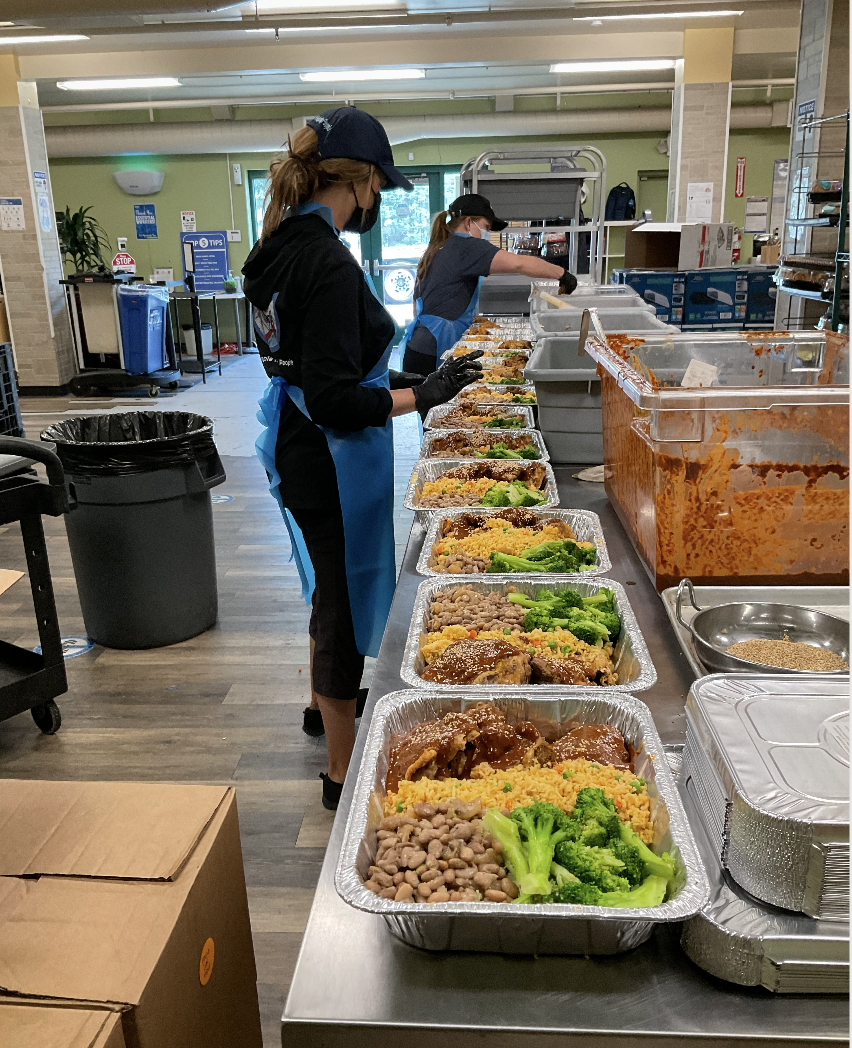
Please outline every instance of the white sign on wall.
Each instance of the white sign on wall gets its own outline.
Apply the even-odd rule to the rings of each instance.
[[[23,200],[19,197],[0,197],[0,230],[7,231],[25,231],[25,222]]]
[[[712,211],[713,207],[713,198],[714,182],[689,182],[687,188],[686,211],[685,222],[690,223],[708,223],[713,221]]]
[[[197,228],[196,223],[196,212],[193,210],[188,210],[184,211],[181,211],[181,232],[196,232]]]

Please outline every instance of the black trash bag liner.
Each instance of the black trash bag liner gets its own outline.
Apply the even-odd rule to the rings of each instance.
[[[214,422],[210,418],[187,412],[139,411],[77,417],[53,424],[41,433],[41,440],[55,443],[57,453],[67,473],[79,476],[113,476],[137,474],[185,466],[204,459],[216,451],[213,435]]]

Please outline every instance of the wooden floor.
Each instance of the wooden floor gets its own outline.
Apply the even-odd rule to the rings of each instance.
[[[216,437],[228,478],[214,493],[234,496],[232,501],[214,506],[220,612],[217,627],[195,639],[171,647],[137,652],[99,648],[67,661],[69,692],[59,700],[64,725],[54,737],[41,736],[28,713],[0,723],[0,776],[24,778],[228,783],[236,786],[266,1046],[280,1045],[279,1021],[333,819],[321,806],[319,773],[326,769],[324,740],[311,740],[301,732],[302,710],[309,700],[307,614],[278,508],[268,493],[265,474],[249,448],[258,430],[252,407],[264,382],[256,356],[231,366],[222,376],[169,402],[85,403],[85,410],[173,407],[214,415],[221,404]],[[44,518],[62,636],[85,635],[63,520]],[[0,595],[0,638],[33,647],[38,640],[26,576]],[[23,402],[28,435],[35,437],[44,426],[81,408],[67,400]],[[417,447],[416,425],[410,419],[397,421],[397,490],[401,497]],[[27,571],[18,525],[0,528],[0,567]],[[405,543],[411,516],[400,510],[396,516],[397,541]]]

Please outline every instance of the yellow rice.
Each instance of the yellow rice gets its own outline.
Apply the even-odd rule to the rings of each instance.
[[[654,841],[649,797],[645,784],[635,788],[630,784],[641,781],[631,772],[579,758],[563,762],[551,768],[514,768],[507,771],[495,771],[485,764],[473,770],[472,779],[462,780],[457,779],[401,781],[398,792],[386,794],[383,805],[385,815],[397,814],[397,804],[404,804],[404,812],[421,801],[433,805],[442,800],[454,797],[464,801],[480,799],[484,808],[494,807],[504,810],[540,801],[552,803],[570,814],[573,810],[578,792],[585,787],[598,787],[613,800],[622,820],[629,823],[642,840],[649,844]],[[563,771],[569,771],[569,778],[563,778]],[[504,792],[507,784],[513,788]]]
[[[517,527],[500,518],[490,517],[472,534],[461,539],[445,538],[437,541],[433,550],[436,556],[460,553],[473,557],[477,556],[488,557],[493,550],[512,555],[519,555],[525,550],[545,542],[576,538],[569,527],[566,535],[563,528],[551,524],[535,527]],[[577,542],[579,546],[591,548],[594,544],[587,542]]]

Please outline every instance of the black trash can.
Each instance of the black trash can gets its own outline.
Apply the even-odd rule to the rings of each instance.
[[[71,418],[47,428],[40,438],[53,443],[76,494],[77,510],[65,519],[86,633],[99,644],[118,649],[145,649],[184,641],[210,628],[216,622],[218,601],[210,489],[226,478],[213,438],[213,420],[187,412],[142,411]]]

